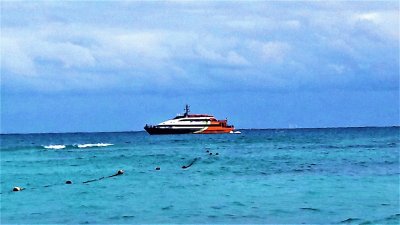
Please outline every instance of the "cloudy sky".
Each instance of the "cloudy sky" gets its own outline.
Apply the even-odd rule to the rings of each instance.
[[[192,112],[213,114],[218,118],[227,118],[238,128],[338,127],[343,126],[384,126],[399,125],[399,1],[393,1],[215,1],[163,1],[143,2],[137,1],[27,2],[1,1],[1,133],[97,131],[123,131],[142,130],[145,123],[159,123],[180,113],[186,103],[191,105]]]

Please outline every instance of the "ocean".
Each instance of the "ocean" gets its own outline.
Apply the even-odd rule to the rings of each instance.
[[[311,223],[400,224],[399,195],[399,179],[400,127],[379,128],[286,129],[268,130],[241,130],[242,134],[190,135],[151,136],[144,132],[32,134],[1,134],[1,223],[27,223],[31,224],[58,223],[100,223],[104,224],[135,223],[218,223],[231,224],[254,223],[294,224]],[[17,186],[25,189],[18,192],[11,191]],[[123,170],[124,174],[113,176],[118,170]],[[65,184],[68,179],[73,184]]]

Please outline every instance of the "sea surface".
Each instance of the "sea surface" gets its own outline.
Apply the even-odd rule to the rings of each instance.
[[[1,135],[1,223],[27,223],[31,224],[58,223],[100,223],[104,224],[133,223],[232,223],[236,224],[249,223],[308,223],[400,224],[399,195],[399,179],[400,127],[383,128],[288,129],[270,130],[242,130],[241,134],[151,136],[143,132],[38,134]],[[15,185],[26,189],[18,192],[11,191]],[[112,176],[119,170],[125,170],[122,175]],[[68,179],[73,184],[65,184]]]

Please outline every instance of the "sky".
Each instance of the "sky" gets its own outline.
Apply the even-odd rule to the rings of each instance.
[[[370,126],[399,126],[399,1],[150,1],[1,1],[1,133],[128,131],[140,131],[145,124],[156,124],[182,113],[185,104],[190,104],[192,113],[209,113],[220,119],[226,119],[237,128],[292,128]]]

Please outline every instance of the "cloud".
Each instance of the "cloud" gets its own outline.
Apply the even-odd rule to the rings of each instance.
[[[372,22],[377,23],[380,21],[380,17],[378,13],[376,12],[372,12],[368,13],[356,14],[355,17],[354,15],[355,19],[363,21],[368,21]]]
[[[240,66],[249,65],[249,62],[243,57],[236,52],[232,50],[228,52],[223,53],[219,53],[211,49],[209,49],[202,47],[197,47],[195,51],[196,55],[202,59],[203,59],[208,63],[214,63],[218,65],[225,65]]]
[[[338,64],[330,64],[328,65],[329,69],[330,69],[335,73],[341,75],[339,74],[343,74],[346,70],[347,69],[346,66]]]
[[[26,75],[35,75],[37,74],[34,61],[21,47],[17,41],[11,38],[2,37],[1,42],[1,67],[6,70],[10,72],[15,74]]]
[[[289,44],[283,42],[275,41],[270,41],[272,42],[268,42],[259,44],[260,46],[260,50],[262,59],[266,62],[283,62],[285,56],[287,55],[291,48]]]
[[[42,36],[35,34],[35,31],[29,30],[21,32],[14,29],[3,29],[1,40],[2,42],[2,54],[4,57],[5,63],[2,69],[9,70],[14,73],[23,75],[36,74],[36,70],[38,69],[40,62],[46,61],[54,63],[58,63],[64,68],[90,66],[94,65],[95,60],[91,52],[87,47],[77,44],[71,43],[70,40],[62,41],[64,40],[51,40],[49,36]],[[14,63],[18,63],[20,69],[15,68]]]
[[[101,41],[101,47],[102,47],[111,52],[114,47],[114,51],[118,51],[120,53],[128,54],[133,52],[144,57],[163,59],[169,57],[169,55],[162,45],[162,42],[165,38],[163,32],[153,31],[148,31],[146,32],[127,32],[118,34],[114,34],[111,32],[103,33],[102,37],[98,37]]]
[[[239,18],[231,20],[227,17],[225,23],[227,27],[237,30],[241,30],[249,32],[250,31],[265,30],[263,31],[282,30],[295,30],[301,28],[301,22],[295,19],[288,19],[280,20],[273,18],[262,16],[256,16],[248,16],[244,18]]]
[[[33,48],[31,47],[32,54],[34,58],[52,61],[52,60],[60,62],[63,66],[68,68],[73,67],[92,66],[95,64],[95,60],[90,50],[82,46],[68,42],[59,43],[55,42],[45,42],[37,41],[36,44]]]
[[[1,71],[4,78],[3,87],[20,85],[25,88],[34,87],[38,90],[43,87],[54,86],[54,90],[66,91],[73,90],[94,90],[106,87],[110,89],[143,90],[151,89],[161,91],[174,90],[184,83],[189,88],[203,90],[214,88],[220,90],[238,88],[260,89],[296,87],[311,88],[329,88],[333,85],[361,87],[360,83],[375,86],[377,82],[385,88],[399,88],[392,83],[398,76],[398,55],[399,27],[398,4],[380,3],[347,4],[343,2],[324,4],[316,2],[257,2],[251,5],[238,2],[202,2],[173,2],[114,2],[111,8],[108,3],[89,2],[76,4],[67,3],[5,3],[2,12],[1,52],[2,56]],[[94,10],[87,11],[88,6]]]
[[[357,26],[360,27],[364,26],[364,29],[368,29],[368,31],[377,35],[384,39],[399,40],[399,10],[389,10],[387,11],[373,11],[362,13],[355,13],[350,20],[353,26]]]

